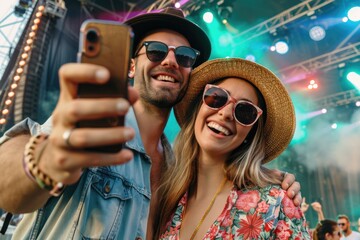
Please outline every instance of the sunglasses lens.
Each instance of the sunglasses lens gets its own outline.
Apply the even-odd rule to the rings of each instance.
[[[256,119],[258,115],[257,109],[252,105],[250,103],[244,102],[240,102],[236,105],[235,110],[235,116],[238,121],[246,125],[250,125],[255,122]]]
[[[192,67],[195,62],[197,56],[195,50],[189,47],[183,46],[179,46],[181,47],[177,47],[175,53],[178,64],[183,67]]]
[[[164,44],[159,42],[150,42],[146,49],[146,54],[149,60],[153,62],[157,62],[161,61],[166,57],[168,52],[168,48],[167,45]]]
[[[204,95],[203,99],[206,105],[207,105],[211,108],[220,108],[224,106],[227,102],[228,100],[228,96],[226,92],[219,88],[214,87],[207,89]]]

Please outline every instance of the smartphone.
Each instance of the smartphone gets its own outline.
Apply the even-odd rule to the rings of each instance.
[[[133,38],[133,33],[131,27],[114,21],[98,20],[93,20],[87,20],[82,24],[80,32],[80,39],[78,57],[78,62],[85,63],[90,63],[105,66],[110,72],[110,79],[107,83],[102,85],[90,84],[80,84],[78,88],[78,98],[107,98],[111,97],[118,98],[128,98],[128,73],[130,64]],[[93,120],[78,121],[77,128],[102,128],[120,126],[124,125],[124,116],[117,116]],[[87,149],[88,150],[99,152],[117,152],[121,150],[123,144],[106,146]],[[99,104],[93,107],[101,107]]]

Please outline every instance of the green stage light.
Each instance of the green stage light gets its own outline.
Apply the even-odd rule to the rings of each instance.
[[[357,72],[353,71],[350,71],[346,76],[347,80],[351,82],[356,88],[360,90],[360,76]]]

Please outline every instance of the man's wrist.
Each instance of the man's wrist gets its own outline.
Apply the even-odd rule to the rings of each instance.
[[[53,196],[58,196],[61,194],[65,187],[63,183],[55,181],[46,174],[40,170],[38,164],[41,157],[46,147],[48,135],[43,134],[39,134],[30,138],[29,142],[26,144],[24,154],[23,160],[23,164],[24,170],[29,179],[36,183],[39,187],[48,191]],[[40,148],[37,155],[36,153],[37,148]]]

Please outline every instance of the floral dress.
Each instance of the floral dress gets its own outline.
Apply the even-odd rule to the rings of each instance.
[[[292,200],[287,197],[286,192],[277,185],[270,185],[263,188],[257,187],[239,190],[235,186],[231,191],[226,204],[222,212],[208,230],[203,239],[257,239],[292,239],[296,240],[307,239],[311,239],[309,232],[306,226],[306,221],[304,216],[299,207],[295,207]],[[167,239],[175,240],[180,239],[179,234],[184,211],[187,203],[187,194],[185,194],[179,203],[175,213],[167,225],[166,231],[161,235],[160,239]]]

